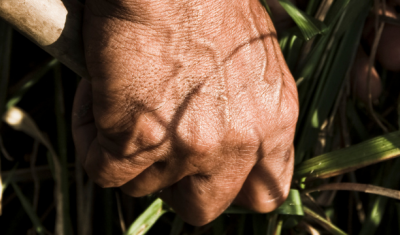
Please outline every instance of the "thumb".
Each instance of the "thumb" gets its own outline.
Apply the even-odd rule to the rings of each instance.
[[[78,86],[75,96],[74,101],[72,113],[72,130],[73,138],[78,157],[82,164],[84,163],[90,146],[93,141],[97,135],[97,129],[94,122],[94,118],[92,108],[92,91],[90,83],[84,79],[82,79]]]

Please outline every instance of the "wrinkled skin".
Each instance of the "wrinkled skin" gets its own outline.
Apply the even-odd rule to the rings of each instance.
[[[282,203],[288,195],[293,171],[294,153],[292,144],[298,113],[297,89],[280,50],[272,22],[258,0],[172,0],[168,1],[152,0],[87,0],[84,21],[84,42],[87,65],[92,79],[91,83],[82,81],[76,94],[73,119],[73,134],[78,154],[87,173],[101,187],[120,187],[126,194],[136,197],[156,193],[180,215],[183,220],[193,225],[203,225],[212,221],[232,203],[260,212],[270,212]]]

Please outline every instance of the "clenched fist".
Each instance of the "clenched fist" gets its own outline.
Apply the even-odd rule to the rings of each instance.
[[[232,203],[260,212],[270,212],[282,203],[288,195],[293,170],[294,154],[292,142],[298,114],[298,104],[296,86],[280,50],[273,25],[268,15],[258,0],[86,0],[84,26],[84,42],[87,65],[92,79],[91,84],[82,80],[75,98],[73,124],[74,139],[79,157],[90,178],[103,187],[120,187],[126,193],[135,197],[156,193],[167,203],[187,222],[194,225],[203,225],[212,221]]]

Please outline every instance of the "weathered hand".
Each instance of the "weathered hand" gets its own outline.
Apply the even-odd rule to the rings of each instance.
[[[287,198],[292,176],[294,154],[292,144],[298,113],[298,106],[296,86],[279,48],[272,22],[258,0],[173,0],[169,1],[149,0],[87,0],[84,21],[84,42],[86,59],[92,82],[81,82],[75,98],[73,124],[74,139],[78,154],[89,176],[102,187],[119,187],[129,195],[136,197],[158,192],[160,197],[170,205],[187,222],[194,225],[202,225],[216,219],[232,202],[260,212],[270,212]]]

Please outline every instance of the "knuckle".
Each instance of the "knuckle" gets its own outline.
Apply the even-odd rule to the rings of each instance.
[[[221,127],[217,126],[217,122],[212,118],[206,117],[208,118],[198,116],[194,119],[187,118],[182,122],[179,125],[176,132],[177,136],[176,140],[176,144],[179,144],[178,148],[186,149],[191,154],[199,156],[200,155],[208,155],[216,151],[221,145],[221,137],[217,130]]]
[[[98,146],[97,152],[92,153],[90,157],[88,157],[84,164],[85,170],[90,178],[98,185],[103,188],[118,187],[126,183],[132,176],[131,172],[119,161],[117,159],[101,146]]]
[[[212,152],[220,146],[220,141],[214,139],[206,138],[200,138],[193,141],[191,141],[189,145],[192,152],[196,154],[197,155],[206,155]]]
[[[193,217],[192,216],[188,217],[185,218],[186,222],[194,226],[202,226],[207,224],[211,222],[217,218],[221,213],[220,211],[213,211],[205,209],[200,209],[202,210],[197,211],[197,216]]]
[[[232,153],[239,156],[248,155],[253,156],[254,153],[256,153],[260,145],[260,139],[256,132],[253,128],[244,128],[239,131],[240,130],[233,130],[229,132],[223,142],[224,152],[229,153],[227,154]]]
[[[118,187],[119,185],[104,179],[94,179],[94,181],[99,187],[103,188],[107,188]]]
[[[151,114],[142,114],[138,119],[136,126],[134,135],[135,143],[139,149],[146,150],[154,148],[161,145],[165,139],[166,135],[166,127],[162,125],[159,121],[155,120],[155,116]]]
[[[282,187],[276,188],[266,192],[260,192],[256,195],[254,196],[254,200],[252,200],[252,202],[251,209],[259,213],[267,213],[272,211],[279,207],[287,198],[289,194],[290,188],[290,184],[289,184]]]
[[[281,118],[282,123],[281,128],[286,129],[295,128],[298,119],[299,113],[299,105],[298,101],[297,94],[298,93],[294,94],[292,92],[288,92],[285,96],[284,98],[284,102],[282,102],[283,108],[280,110],[282,110],[281,114],[282,120]]]

